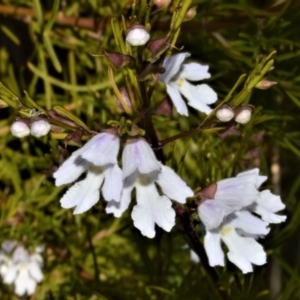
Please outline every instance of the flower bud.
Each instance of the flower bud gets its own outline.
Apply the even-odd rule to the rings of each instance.
[[[40,120],[34,121],[31,125],[30,131],[32,135],[36,137],[40,137],[48,134],[51,128],[51,126],[48,121],[41,119]]]
[[[221,121],[223,122],[227,122],[231,120],[234,116],[234,113],[232,109],[229,105],[225,104],[218,109],[216,113],[216,117]]]
[[[270,81],[266,79],[263,79],[263,80],[259,82],[255,85],[255,89],[256,88],[263,90],[270,88],[272,86],[277,84],[278,83],[274,81]]]
[[[135,24],[128,29],[126,35],[126,41],[133,46],[140,46],[146,44],[150,37],[150,35],[147,29],[143,26],[139,24]]]
[[[194,6],[189,9],[188,10],[186,13],[185,18],[184,16],[184,21],[189,21],[191,20],[196,16],[197,12],[197,6]]]
[[[126,87],[122,87],[119,89],[121,96],[122,94],[123,100],[129,109],[132,110],[132,105],[129,93]],[[121,99],[117,99],[117,107],[123,111],[125,111],[123,105],[122,106],[122,101],[119,100]]]
[[[129,55],[124,55],[119,53],[109,52],[107,52],[104,48],[102,51],[104,54],[113,65],[116,69],[119,69],[130,63],[134,59]]]
[[[20,138],[22,138],[28,136],[30,134],[30,130],[28,126],[24,121],[20,120],[18,120],[13,123],[10,129],[13,136]]]
[[[153,3],[156,9],[156,10],[160,10],[165,8],[170,4],[171,0],[154,0]]]
[[[238,123],[242,124],[246,124],[251,118],[252,112],[253,110],[251,106],[246,105],[244,106],[238,107],[235,111],[235,121]]]

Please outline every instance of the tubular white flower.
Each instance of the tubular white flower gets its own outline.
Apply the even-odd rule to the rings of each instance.
[[[22,296],[26,294],[31,295],[35,292],[36,287],[38,283],[42,281],[43,275],[41,269],[42,264],[43,260],[39,253],[29,254],[27,250],[22,246],[18,246],[14,251],[11,259],[6,271],[2,276],[4,284],[15,284],[15,292],[18,296]]]
[[[247,172],[241,173],[236,177],[226,179],[216,182],[216,190],[212,199],[207,199],[199,205],[197,210],[200,218],[208,230],[218,227],[226,216],[235,211],[241,210],[241,209],[250,205],[255,202],[259,194],[258,187],[265,178],[265,177],[258,175],[258,168]]]
[[[247,273],[253,271],[252,264],[258,265],[262,265],[266,263],[266,254],[262,246],[252,237],[242,236],[239,231],[246,233],[262,236],[266,235],[269,231],[267,227],[268,223],[263,221],[252,215],[248,212],[244,211],[243,212],[239,212],[229,215],[226,221],[219,227],[211,231],[207,231],[204,240],[205,249],[209,259],[210,266],[218,266],[216,265],[224,266],[224,254],[221,247],[221,240],[225,243],[229,250],[227,254],[229,260],[242,270],[243,273]]]
[[[48,121],[42,120],[37,120],[31,124],[30,131],[33,136],[37,137],[41,137],[47,135],[51,129],[51,126]]]
[[[104,132],[95,136],[90,140],[81,148],[74,152],[69,159],[67,159],[53,175],[56,180],[56,186],[72,182],[78,178],[83,172],[88,171],[85,179],[74,184],[65,194],[61,200],[62,207],[67,208],[76,207],[74,214],[82,213],[88,210],[99,201],[100,193],[100,188],[102,187],[103,198],[107,201],[112,201],[119,202],[123,185],[122,178],[122,172],[117,163],[117,157],[120,145],[120,141],[117,135],[108,132]]]
[[[207,105],[217,101],[217,95],[208,85],[204,84],[194,86],[188,81],[199,81],[210,77],[210,73],[208,73],[208,67],[197,63],[182,64],[185,58],[189,57],[190,53],[181,53],[176,55],[166,58],[163,65],[166,71],[159,76],[159,80],[165,83],[167,87],[167,91],[178,113],[187,116],[188,112],[186,104],[181,95],[182,94],[188,101],[188,105],[198,110],[207,114],[211,112],[211,108]]]
[[[28,136],[30,133],[30,129],[27,124],[22,121],[17,121],[13,123],[10,129],[13,136],[20,138],[22,138]]]
[[[115,217],[120,217],[130,204],[132,191],[135,187],[136,193],[137,205],[133,206],[132,217],[135,226],[140,230],[142,234],[150,238],[155,237],[155,224],[167,231],[171,230],[175,223],[175,212],[171,206],[170,198],[181,203],[185,203],[187,197],[193,196],[193,192],[186,184],[173,170],[157,161],[153,151],[145,140],[141,138],[137,138],[127,142],[122,156],[123,166],[123,172],[124,184],[120,202],[112,201],[107,204],[106,213],[113,213]],[[159,185],[165,195],[161,196],[158,192],[155,183]]]

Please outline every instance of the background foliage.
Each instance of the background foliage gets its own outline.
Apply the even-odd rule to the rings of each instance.
[[[266,55],[276,49],[275,68],[267,77],[278,84],[267,90],[254,90],[248,102],[255,106],[254,115],[248,124],[240,127],[242,136],[230,135],[222,140],[213,129],[166,145],[164,149],[168,165],[174,167],[189,185],[194,188],[234,175],[247,168],[258,167],[270,178],[265,186],[282,196],[288,218],[285,224],[276,227],[263,243],[268,255],[268,265],[256,267],[255,272],[244,276],[230,263],[225,270],[217,268],[220,289],[226,291],[222,297],[230,299],[298,299],[300,295],[299,234],[300,212],[300,133],[299,129],[300,101],[300,47],[299,38],[300,0],[254,1],[194,0],[191,6],[198,5],[196,17],[183,24],[176,46],[192,53],[194,59],[209,65],[212,76],[208,83],[218,94],[220,101],[224,98],[241,75],[252,71],[257,55]],[[73,216],[72,210],[61,209],[59,200],[66,187],[55,187],[51,174],[63,159],[77,147],[63,145],[64,141],[50,135],[39,139],[34,138],[16,139],[10,134],[10,126],[17,112],[14,108],[5,107],[0,110],[0,241],[11,239],[22,241],[30,248],[42,243],[46,246],[45,254],[44,279],[31,299],[182,299],[219,299],[220,295],[200,264],[191,263],[188,249],[182,248],[187,242],[180,224],[169,234],[159,230],[156,238],[152,240],[142,237],[134,227],[128,211],[120,220],[105,214],[103,200],[85,214]],[[100,54],[102,48],[118,51],[110,24],[111,17],[123,15],[127,21],[131,12],[131,1],[79,0],[52,1],[30,0],[2,0],[0,6],[0,81],[26,104],[24,89],[42,108],[49,109],[56,105],[65,107],[95,131],[105,128],[108,120],[118,119],[122,113],[116,106],[116,97],[110,85],[107,74],[108,63],[103,56],[95,57],[90,54]],[[199,125],[200,114],[191,110],[190,118],[180,117],[174,111],[171,117],[157,116],[154,123],[161,139]],[[172,1],[168,7],[151,15],[152,28],[151,33],[152,38],[165,37],[168,31],[171,17],[178,1]],[[14,299],[12,289],[0,283],[0,299]],[[165,96],[164,85],[159,85],[153,97],[156,102]],[[114,73],[117,84],[121,87],[124,81],[122,71]]]

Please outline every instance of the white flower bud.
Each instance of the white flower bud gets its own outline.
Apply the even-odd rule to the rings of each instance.
[[[223,122],[227,122],[231,120],[234,116],[234,113],[230,106],[226,105],[222,105],[217,111],[216,113],[216,117],[221,121]]]
[[[20,138],[22,138],[28,136],[30,134],[30,130],[28,126],[25,122],[21,121],[17,121],[13,123],[10,129],[13,136]]]
[[[48,134],[51,128],[51,126],[48,121],[42,120],[41,119],[36,121],[31,124],[31,128],[30,131],[32,135],[36,137],[40,137]]]
[[[128,30],[126,36],[126,41],[133,46],[140,46],[146,44],[150,37],[148,30],[144,26],[138,24],[131,26]]]
[[[240,112],[236,114],[235,119],[236,122],[242,124],[246,124],[251,118],[252,113],[252,109],[248,108],[243,108],[245,109],[240,110]]]

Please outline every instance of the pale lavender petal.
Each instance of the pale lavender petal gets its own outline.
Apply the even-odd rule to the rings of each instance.
[[[263,220],[269,223],[280,223],[285,221],[286,220],[286,216],[279,215],[275,214],[277,212],[285,208],[285,206],[282,202],[280,197],[273,194],[268,190],[266,190],[260,193],[259,192],[259,196],[254,207],[253,211],[261,216]]]
[[[71,187],[65,194],[60,201],[63,208],[70,208],[76,206],[74,213],[75,214],[83,213],[89,209],[99,201],[100,196],[100,192],[99,190],[104,178],[104,174],[102,172],[92,171],[90,170],[87,175],[87,177],[83,180],[78,182]]]
[[[6,240],[2,243],[1,247],[6,253],[10,253],[15,247],[17,244],[17,242],[15,241],[10,240]]]
[[[246,178],[248,178],[248,180],[254,183],[256,188],[258,189],[261,185],[261,184],[267,180],[267,176],[260,176],[259,173],[259,169],[257,168],[254,169],[249,170],[242,172],[241,172],[236,176],[238,177],[242,177],[243,175],[246,181]]]
[[[204,239],[204,247],[209,260],[209,264],[211,267],[218,266],[224,266],[224,255],[223,251],[221,247],[221,240],[220,233],[217,231],[207,231],[205,236]]]
[[[225,179],[217,182],[217,190],[214,197],[215,200],[220,200],[225,204],[229,206],[238,210],[253,203],[257,198],[259,193],[256,188],[252,181],[248,178],[243,177],[237,177]]]
[[[188,104],[198,110],[207,114],[209,114],[212,110],[206,103],[205,101],[211,102],[210,101],[214,102],[217,100],[217,96],[215,92],[211,89],[208,91],[207,87],[203,89],[199,88],[198,90],[197,86],[193,85],[189,82],[182,78],[179,78],[176,82],[178,88],[181,94],[188,100]],[[211,100],[214,99],[214,101]],[[204,99],[207,98],[206,100]]]
[[[140,230],[143,235],[149,238],[153,238],[155,235],[155,223],[166,231],[169,232],[175,224],[175,212],[172,207],[170,199],[165,196],[160,196],[157,191],[154,182],[144,185],[146,184],[136,184],[136,193],[137,205],[134,207],[131,215],[134,222],[134,226]]]
[[[188,79],[186,80],[194,81],[198,81],[212,77],[211,76],[209,72],[208,73],[209,66],[205,65],[202,65],[198,63],[193,62],[191,63],[183,64],[179,74],[178,73],[178,77]]]
[[[163,67],[165,68],[165,72],[159,76],[159,80],[167,84],[168,83],[169,83],[172,78],[178,73],[181,67],[183,62],[186,58],[190,56],[190,54],[188,53],[179,53],[179,54],[171,56],[166,58],[163,63]]]
[[[178,87],[175,83],[169,83],[167,86],[167,92],[178,113],[185,116],[188,116],[188,110],[185,102],[180,94]]]
[[[137,139],[132,139],[127,142],[123,151],[122,157],[123,175],[123,179],[131,175],[137,170],[142,174],[148,174],[154,172],[159,172],[161,167],[159,162],[157,160],[153,151],[147,141],[142,138],[135,138]]]
[[[221,233],[221,238],[227,246],[229,250],[227,255],[229,260],[233,263],[245,273],[251,272],[253,271],[252,264],[258,265],[262,265],[266,263],[266,254],[263,248],[260,244],[256,242],[254,238],[246,237],[242,237],[238,235],[234,227],[230,226],[223,226]]]
[[[94,165],[102,167],[108,164],[117,164],[117,157],[119,150],[120,144],[120,140],[118,136],[114,134],[104,132],[99,134],[98,134],[88,141],[82,148],[82,152],[81,156],[88,161],[94,164]]]
[[[198,214],[200,219],[205,226],[206,230],[210,230],[213,229],[218,228],[226,216],[233,212],[235,209],[229,206],[228,206],[221,201],[215,200],[206,200],[198,206]]]
[[[254,216],[249,212],[247,211],[239,211],[234,213],[233,217],[227,224],[236,228],[240,229],[244,232],[250,234],[258,235],[262,236],[268,234],[270,230],[268,227],[269,224]]]
[[[123,185],[122,175],[122,171],[118,165],[116,164],[106,168],[104,171],[105,180],[102,189],[103,196],[106,201],[110,201],[113,200],[117,202],[119,202],[120,201],[121,193]]]
[[[70,183],[74,181],[84,172],[89,168],[90,164],[90,163],[85,160],[78,155],[81,153],[81,149],[79,149],[73,153],[58,169],[53,175],[53,176],[56,180],[55,181],[55,185],[58,186]]]
[[[135,173],[125,179],[124,181],[120,202],[117,202],[113,200],[108,202],[106,209],[107,214],[111,213],[116,217],[121,217],[121,216],[127,209],[131,201],[131,194],[134,187],[135,182],[137,175],[136,173]]]
[[[186,203],[186,198],[191,197],[194,195],[193,191],[187,185],[171,168],[161,164],[161,172],[160,172],[156,181],[159,185],[161,188],[163,193],[171,199],[176,201],[180,203]]]

